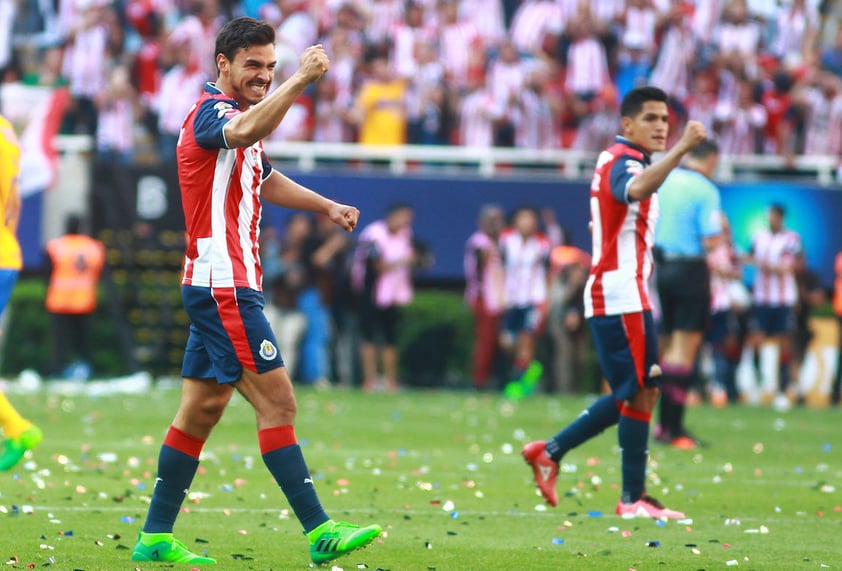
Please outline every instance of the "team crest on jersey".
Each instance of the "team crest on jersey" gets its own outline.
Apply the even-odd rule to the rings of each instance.
[[[259,355],[265,360],[270,361],[276,358],[278,353],[277,349],[271,341],[265,339],[260,343]]]
[[[233,106],[229,102],[219,101],[214,106],[214,108],[217,112],[217,117],[220,119],[226,115],[229,110],[233,109]]]
[[[644,165],[638,161],[632,160],[627,160],[625,164],[628,172],[634,175],[640,174],[644,169]]]

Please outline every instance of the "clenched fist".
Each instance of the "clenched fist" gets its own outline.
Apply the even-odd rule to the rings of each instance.
[[[701,122],[694,120],[690,120],[687,124],[684,132],[677,144],[686,152],[690,151],[700,143],[707,138],[707,133],[705,127]]]
[[[329,69],[330,61],[322,45],[318,44],[307,48],[303,53],[300,59],[299,71],[304,75],[309,82],[314,82],[321,78]]]

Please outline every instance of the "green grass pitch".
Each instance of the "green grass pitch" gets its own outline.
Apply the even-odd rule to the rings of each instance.
[[[512,403],[490,394],[409,391],[395,395],[300,390],[297,432],[323,502],[333,518],[384,526],[384,537],[369,548],[333,562],[335,568],[382,570],[684,570],[747,569],[775,571],[842,567],[841,422],[838,411],[797,409],[781,414],[765,408],[692,409],[688,424],[710,445],[694,453],[651,446],[648,491],[671,507],[685,511],[692,522],[660,524],[650,519],[624,520],[613,515],[621,475],[615,428],[567,455],[558,486],[563,499],[557,508],[545,508],[518,451],[525,441],[548,437],[577,415],[587,402],[583,397],[543,397]],[[178,401],[177,390],[159,389],[142,396],[61,396],[44,392],[10,397],[20,410],[42,426],[46,440],[14,471],[0,474],[0,558],[11,569],[50,567],[63,570],[169,569],[165,564],[134,564],[128,559],[153,486],[158,447]],[[253,413],[237,396],[206,446],[201,466],[175,532],[191,549],[217,557],[220,570],[305,570],[309,565],[306,541],[283,496],[263,466],[257,447]]]

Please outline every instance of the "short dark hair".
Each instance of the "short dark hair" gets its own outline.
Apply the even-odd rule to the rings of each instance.
[[[781,218],[785,217],[786,209],[784,205],[780,203],[772,203],[769,207],[770,211],[774,212],[780,216]]]
[[[81,217],[77,214],[71,214],[66,217],[65,223],[65,230],[66,234],[80,234],[82,226],[82,221]]]
[[[689,156],[695,159],[702,160],[706,159],[711,156],[719,153],[719,147],[715,140],[709,139],[704,139],[689,152]]]
[[[413,209],[412,205],[407,202],[396,202],[391,204],[387,207],[386,214],[388,217],[397,212],[404,210],[408,210],[412,211]]]
[[[642,86],[630,90],[623,98],[620,107],[620,113],[622,117],[633,117],[640,113],[645,102],[652,101],[667,103],[669,98],[666,93],[659,88],[652,86]]]
[[[275,43],[275,30],[268,24],[262,21],[246,17],[240,17],[228,21],[219,32],[216,38],[214,57],[221,53],[229,60],[233,60],[238,50],[248,48],[252,46],[261,46]]]

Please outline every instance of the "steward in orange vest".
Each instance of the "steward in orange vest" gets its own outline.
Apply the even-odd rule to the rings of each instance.
[[[46,250],[52,265],[52,270],[46,300],[46,308],[50,313],[67,314],[90,314],[95,310],[97,303],[97,290],[99,278],[105,262],[105,247],[100,241],[79,233],[79,218],[72,217],[68,221],[68,234],[49,241]]]
[[[74,215],[67,219],[67,233],[63,236],[49,241],[46,248],[52,267],[45,305],[52,317],[52,331],[51,374],[84,381],[91,376],[93,356],[90,317],[96,308],[98,283],[105,261],[105,246],[99,241],[80,233],[80,219]],[[70,363],[69,354],[70,348],[75,348],[79,358]]]

